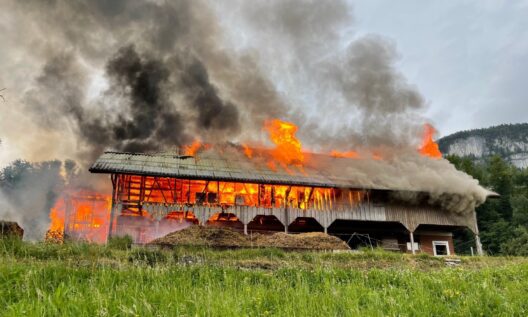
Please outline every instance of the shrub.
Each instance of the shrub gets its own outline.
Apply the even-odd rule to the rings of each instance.
[[[114,236],[109,238],[107,245],[110,249],[123,250],[127,250],[131,249],[133,242],[133,238],[128,235],[124,235],[126,236]]]
[[[132,251],[128,257],[128,261],[132,263],[136,263],[140,264],[141,263],[146,264],[150,266],[154,266],[160,263],[164,263],[168,260],[166,256],[161,250],[157,249],[138,248]]]

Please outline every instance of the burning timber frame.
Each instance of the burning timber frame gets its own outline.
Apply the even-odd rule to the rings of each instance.
[[[291,224],[299,218],[313,218],[320,224],[325,232],[337,220],[383,223],[399,223],[407,230],[412,253],[416,252],[414,235],[420,225],[432,225],[444,228],[468,228],[475,236],[477,253],[482,254],[475,213],[462,215],[443,210],[438,206],[423,205],[415,206],[400,203],[396,204],[380,198],[392,190],[385,188],[358,188],[345,179],[332,178],[320,172],[311,171],[294,175],[271,170],[257,166],[220,158],[199,158],[169,154],[146,154],[106,152],[90,167],[91,173],[110,173],[113,187],[109,235],[116,234],[120,217],[149,216],[157,226],[162,219],[186,220],[204,225],[220,213],[232,215],[243,224],[244,233],[248,233],[248,226],[257,216],[274,216],[283,225],[286,232]],[[225,194],[230,185],[234,189]]]

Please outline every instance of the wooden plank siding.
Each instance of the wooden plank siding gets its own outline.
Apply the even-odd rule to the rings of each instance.
[[[358,204],[355,208],[318,210],[314,209],[302,209],[289,207],[285,208],[270,208],[246,206],[234,206],[223,209],[218,206],[204,206],[181,204],[144,203],[143,209],[156,219],[162,219],[170,212],[175,211],[192,212],[202,225],[216,213],[224,212],[234,214],[243,224],[247,224],[259,215],[269,216],[274,215],[283,225],[287,226],[300,217],[310,217],[318,221],[322,226],[327,228],[336,220],[342,220],[392,222],[398,222],[405,226],[409,231],[415,231],[419,225],[438,225],[466,227],[475,232],[475,226],[473,214],[458,215],[438,208],[426,206],[413,206],[391,205],[382,206],[365,203]],[[116,204],[116,208],[121,209],[123,204]],[[120,214],[121,210],[117,210],[116,214]]]

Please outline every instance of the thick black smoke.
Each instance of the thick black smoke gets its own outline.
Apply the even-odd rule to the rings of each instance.
[[[214,130],[228,130],[234,132],[238,132],[239,126],[239,117],[237,107],[231,103],[223,101],[220,97],[216,88],[211,84],[208,72],[204,64],[194,58],[191,63],[185,66],[180,70],[179,79],[181,91],[185,94],[193,110],[197,111],[198,115],[197,120],[197,125],[199,129]]]
[[[133,46],[128,46],[119,50],[117,54],[106,64],[106,72],[113,82],[110,89],[123,93],[126,101],[124,108],[117,116],[116,120],[100,128],[109,130],[114,144],[119,150],[130,151],[143,151],[160,150],[165,146],[184,144],[189,139],[184,133],[183,120],[173,103],[169,100],[168,91],[170,71],[162,61],[150,58],[141,58]]]
[[[10,2],[8,6],[13,15],[32,19],[34,27],[21,23],[19,32],[41,43],[40,33],[45,29],[49,45],[37,48],[33,53],[42,66],[38,74],[26,83],[26,88],[22,98],[24,106],[23,114],[29,116],[45,134],[58,132],[76,136],[70,141],[77,147],[67,154],[88,163],[105,149],[129,151],[154,151],[171,150],[198,138],[208,142],[221,142],[235,138],[248,127],[261,126],[263,121],[270,116],[284,116],[285,107],[272,84],[260,72],[251,56],[236,56],[220,48],[221,36],[217,18],[203,1],[141,2],[118,1],[110,3],[106,1],[57,1],[47,3],[36,1]],[[95,68],[107,87],[94,98],[90,93]]]

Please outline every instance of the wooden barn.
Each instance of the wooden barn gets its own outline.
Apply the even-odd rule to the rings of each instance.
[[[469,212],[454,212],[446,209],[439,203],[432,203],[428,193],[422,189],[411,190],[378,185],[374,182],[367,184],[350,175],[346,168],[352,164],[360,164],[357,159],[335,157],[318,154],[309,154],[308,161],[316,163],[299,166],[281,166],[265,160],[241,155],[224,154],[222,150],[197,156],[181,155],[173,153],[146,154],[138,153],[106,152],[90,167],[90,172],[109,174],[113,188],[109,235],[130,235],[138,243],[145,243],[165,233],[183,228],[190,223],[211,226],[227,226],[245,233],[281,231],[292,233],[318,231],[338,236],[349,243],[350,247],[375,246],[406,252],[424,252],[436,255],[454,255],[453,231],[466,228],[475,235],[477,253],[482,254],[474,208]],[[401,199],[401,192],[413,194],[413,200]]]

